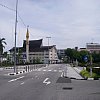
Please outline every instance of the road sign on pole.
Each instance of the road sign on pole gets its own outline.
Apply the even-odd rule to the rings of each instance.
[[[84,58],[83,58],[86,63],[88,60],[88,56],[86,56],[88,55],[84,56]]]

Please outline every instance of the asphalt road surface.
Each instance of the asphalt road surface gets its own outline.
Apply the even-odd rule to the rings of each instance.
[[[67,64],[68,65],[62,64],[56,64],[54,65],[50,65],[46,67],[42,68],[39,69],[31,72],[13,76],[5,74],[5,72],[1,71],[0,72],[0,100],[100,100],[100,80],[79,80],[83,78],[71,67],[71,66]],[[66,72],[66,78],[63,77],[64,72]],[[75,79],[69,79],[71,78],[77,78]]]

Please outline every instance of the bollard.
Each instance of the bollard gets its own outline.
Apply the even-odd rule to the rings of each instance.
[[[25,66],[25,70],[27,73],[27,66]]]

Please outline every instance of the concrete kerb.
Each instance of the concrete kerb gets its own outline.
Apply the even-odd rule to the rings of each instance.
[[[5,67],[5,69],[13,69],[13,67]]]
[[[80,77],[81,75],[83,79],[81,80],[90,80],[88,81],[95,80],[100,80],[100,78],[87,78],[82,76],[73,66],[72,68],[79,74],[80,74]],[[82,79],[78,79],[76,80],[80,80]]]
[[[8,75],[17,75],[25,73],[31,72],[35,70],[37,70],[42,67],[47,67],[43,65],[40,67],[39,67],[36,65],[30,66],[32,65],[27,65],[23,68],[26,70],[15,72],[17,73],[12,72],[14,73],[8,73]],[[7,67],[7,69],[13,69],[13,67]],[[20,68],[21,68],[21,67],[20,66]]]

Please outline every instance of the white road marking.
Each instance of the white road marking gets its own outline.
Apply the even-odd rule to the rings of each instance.
[[[54,70],[54,72],[57,72],[57,70]]]
[[[34,76],[37,78],[39,76]]]
[[[62,72],[62,70],[59,70],[59,72]]]
[[[47,78],[42,82],[47,85],[51,83],[50,81],[46,81],[50,78]]]
[[[50,71],[52,70],[47,70]]]
[[[63,77],[63,71],[61,74],[61,77]]]
[[[41,71],[41,69],[38,69],[38,71]]]
[[[19,85],[23,85],[25,83],[23,82]]]
[[[13,79],[7,82],[11,82],[24,78],[26,76],[21,76],[23,77],[19,77],[15,79]]]
[[[42,70],[45,71],[47,70]]]

